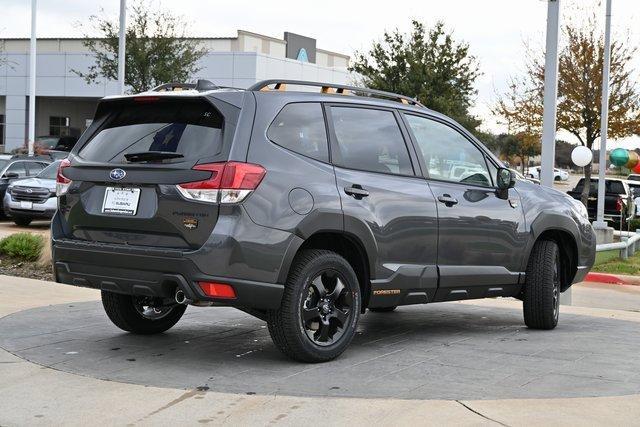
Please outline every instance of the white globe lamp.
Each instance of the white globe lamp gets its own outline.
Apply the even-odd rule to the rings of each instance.
[[[587,166],[591,162],[593,158],[593,154],[591,150],[585,146],[577,146],[572,150],[571,157],[572,161],[575,165],[579,167],[583,167]]]

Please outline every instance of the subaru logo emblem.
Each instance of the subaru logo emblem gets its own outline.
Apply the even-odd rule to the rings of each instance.
[[[123,169],[117,168],[110,171],[110,178],[113,180],[117,181],[122,179],[126,176],[126,172]]]
[[[31,193],[34,191],[31,189],[27,189],[26,191],[27,193]]]

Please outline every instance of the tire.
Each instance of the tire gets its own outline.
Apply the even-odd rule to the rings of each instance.
[[[296,256],[286,283],[280,309],[270,310],[267,314],[268,329],[274,343],[286,356],[297,361],[314,363],[332,360],[342,354],[354,337],[360,313],[361,296],[357,276],[348,262],[338,254],[327,250],[305,250]]]
[[[124,295],[106,291],[101,292],[103,306],[108,317],[116,326],[125,331],[136,334],[147,335],[161,333],[166,331],[172,327],[180,320],[186,309],[186,305],[182,305],[174,304],[170,306],[159,307],[160,313],[154,312],[151,306],[147,306],[151,314],[145,315],[140,307],[149,302],[147,297],[138,297],[130,295]]]
[[[32,221],[32,219],[28,217],[18,216],[13,218],[13,220],[16,225],[25,227],[30,225],[30,224]]]
[[[531,253],[526,272],[526,278],[523,299],[523,307],[525,324],[530,328],[548,330],[553,329],[558,325],[561,278],[561,268],[559,247],[554,241],[546,240],[536,241]]]
[[[390,307],[385,307],[373,308],[369,308],[369,311],[374,312],[381,313],[385,313],[392,312],[396,310],[397,306],[392,306]]]

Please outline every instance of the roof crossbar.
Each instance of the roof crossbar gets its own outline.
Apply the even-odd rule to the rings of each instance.
[[[393,100],[404,104],[417,106],[425,108],[417,99],[394,93],[372,89],[345,85],[317,82],[293,80],[270,79],[258,82],[248,88],[249,91],[287,91],[287,85],[295,86],[316,87],[320,88],[320,92],[326,94],[337,94],[375,97]]]

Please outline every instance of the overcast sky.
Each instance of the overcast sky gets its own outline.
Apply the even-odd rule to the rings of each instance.
[[[252,1],[246,0],[225,1],[163,0],[155,4],[184,16],[189,24],[190,35],[206,37],[217,36],[235,36],[237,28],[281,38],[285,30],[316,38],[318,47],[351,55],[356,50],[364,50],[387,29],[408,30],[412,17],[431,25],[441,19],[458,39],[468,42],[472,53],[479,58],[482,74],[477,83],[478,95],[474,110],[485,122],[485,128],[496,131],[501,130],[489,112],[489,107],[495,100],[495,92],[504,90],[509,76],[522,71],[523,43],[527,41],[537,46],[544,46],[547,3],[543,0],[458,0],[350,1],[324,0],[320,1],[288,0]],[[78,23],[86,23],[90,15],[100,13],[101,7],[107,15],[118,17],[119,0],[38,0],[38,37],[81,37],[87,29],[80,28]],[[28,37],[30,25],[30,0],[2,0],[3,13],[0,22],[0,37]],[[613,25],[614,37],[630,30],[633,43],[640,47],[640,28],[637,24],[640,20],[640,0],[613,0]],[[575,18],[580,7],[594,9],[604,16],[604,7],[599,0],[561,0],[563,19]],[[623,142],[624,146],[635,147],[640,146],[640,138],[632,138]],[[640,81],[640,58],[635,58],[635,77]]]

